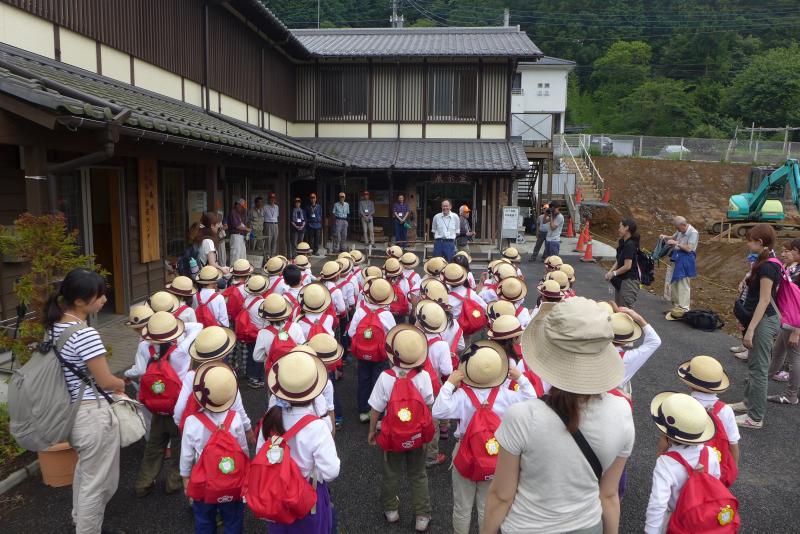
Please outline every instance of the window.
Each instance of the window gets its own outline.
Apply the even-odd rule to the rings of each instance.
[[[549,83],[545,83],[544,86],[544,96],[549,96],[550,94],[550,85]]]
[[[543,83],[539,82],[541,83],[537,83],[537,96],[543,96]]]
[[[347,65],[334,68],[325,68],[321,71],[320,120],[349,121],[367,121],[368,93],[368,72],[366,66],[358,65]]]
[[[457,67],[446,66],[448,67],[434,67],[430,69],[428,83],[428,120],[437,121],[476,121],[477,99],[477,69],[469,66]]]
[[[522,73],[518,72],[514,74],[512,82],[512,95],[523,95],[524,93],[522,87],[521,74]]]

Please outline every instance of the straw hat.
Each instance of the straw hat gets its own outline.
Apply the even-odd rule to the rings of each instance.
[[[338,343],[334,337],[327,333],[323,332],[315,335],[305,343],[314,350],[316,354],[323,362],[327,368],[338,362],[342,358],[344,351],[343,347]]]
[[[627,314],[622,312],[618,312],[610,315],[611,326],[614,333],[614,343],[619,344],[624,344],[631,343],[639,339],[642,335],[642,328]]]
[[[427,356],[427,339],[424,333],[419,329],[413,326],[406,324],[402,324],[394,327],[387,334],[387,354],[392,364],[398,367],[406,369],[415,368],[425,363]]]
[[[490,261],[487,266],[489,270],[489,271],[493,271],[496,266],[501,263],[506,263],[510,264],[511,262],[507,259],[501,257]]]
[[[398,259],[393,257],[389,257],[384,263],[383,268],[384,274],[387,278],[391,278],[401,276],[403,267]]]
[[[280,255],[272,257],[268,259],[263,269],[263,270],[268,276],[272,276],[279,275],[284,269],[287,265],[288,262],[286,258]]]
[[[327,309],[331,303],[331,295],[329,290],[321,283],[315,282],[305,285],[299,292],[298,299],[303,312],[316,313],[321,313]]]
[[[557,256],[549,256],[544,262],[544,263],[548,271],[558,270],[563,263],[564,263],[561,257]]]
[[[215,284],[219,281],[222,276],[220,271],[215,267],[211,265],[207,265],[200,270],[197,276],[196,283],[200,285],[210,285]]]
[[[431,300],[423,300],[416,306],[416,316],[418,325],[425,333],[436,334],[443,332],[448,326],[447,316],[442,306],[438,303]]]
[[[352,259],[351,253],[347,251],[342,251],[337,255],[337,259],[345,258]]]
[[[538,291],[540,295],[544,298],[554,299],[558,299],[563,298],[563,293],[559,284],[556,280],[548,279],[541,283],[538,287]]]
[[[495,280],[499,282],[505,279],[518,276],[517,270],[515,266],[510,263],[505,261],[496,263],[492,271],[492,275]]]
[[[179,301],[175,295],[165,291],[158,291],[151,296],[148,300],[148,304],[154,313],[160,311],[173,313],[180,305]]]
[[[303,255],[297,255],[294,260],[294,264],[302,270],[307,270],[310,266],[310,261],[307,256]]]
[[[246,277],[253,273],[254,268],[246,258],[240,258],[235,261],[232,265],[231,272],[234,277]]]
[[[392,303],[395,298],[395,293],[390,283],[386,280],[382,278],[371,278],[366,281],[363,288],[364,295],[367,301],[375,305],[387,305]]]
[[[164,311],[157,311],[148,320],[147,324],[142,328],[142,338],[155,343],[161,344],[170,342],[178,338],[184,333],[185,327],[184,322],[176,317],[171,313]]]
[[[493,321],[487,333],[488,338],[494,340],[505,340],[515,338],[521,336],[523,332],[523,329],[518,318],[513,315],[502,315]]]
[[[677,374],[681,380],[693,389],[700,391],[711,393],[717,393],[722,392],[728,389],[730,385],[730,381],[721,364],[713,357],[703,355],[699,355],[694,357],[689,361],[683,363],[678,367]]]
[[[365,281],[371,278],[383,278],[383,272],[381,268],[373,265],[369,265],[362,270],[362,277]]]
[[[248,280],[245,286],[245,292],[251,295],[261,295],[267,289],[268,281],[265,276],[259,275],[252,275]]]
[[[233,330],[219,326],[212,326],[203,329],[197,336],[189,348],[189,355],[193,360],[201,363],[214,360],[218,360],[224,357],[236,348],[236,336]]]
[[[428,259],[423,265],[423,269],[425,273],[431,276],[438,276],[441,272],[447,265],[447,261],[442,257],[438,256],[435,256]]]
[[[454,257],[459,256],[464,256],[469,264],[472,262],[472,258],[470,254],[466,251],[464,250],[459,250],[454,256]]]
[[[456,286],[464,283],[467,278],[467,271],[460,265],[453,263],[448,263],[442,271],[441,275],[445,283],[452,286]]]
[[[518,263],[521,262],[521,257],[518,250],[514,247],[507,247],[502,253],[502,257],[514,263]]]
[[[272,365],[268,372],[267,383],[270,391],[279,398],[292,403],[304,403],[312,400],[321,394],[327,384],[328,378],[326,367],[322,360],[318,358],[315,351],[311,347],[302,345],[295,348]]]
[[[672,321],[681,320],[685,314],[685,310],[683,308],[676,306],[669,311],[665,316],[666,320]]]
[[[358,250],[354,249],[350,253],[352,259],[356,265],[360,265],[360,264],[364,263],[365,259],[366,259],[363,253]]]
[[[499,344],[493,341],[481,340],[471,345],[462,353],[459,367],[464,373],[463,382],[471,387],[480,388],[493,388],[504,383],[508,375],[509,363],[507,354]]]
[[[199,405],[210,412],[219,413],[226,411],[234,404],[238,393],[238,386],[235,373],[228,365],[220,361],[209,361],[200,366],[196,371],[193,383],[193,393]]]
[[[412,252],[406,252],[401,256],[399,260],[404,269],[412,269],[419,265],[419,259],[417,255]]]
[[[166,285],[166,291],[179,296],[192,296],[197,293],[197,290],[192,279],[186,276],[178,276],[173,279],[171,283]]]
[[[491,320],[496,320],[499,316],[508,315],[516,316],[516,307],[510,301],[504,300],[498,300],[492,302],[487,305],[487,317]]]
[[[669,438],[677,442],[687,444],[699,444],[707,442],[714,437],[715,427],[712,419],[700,402],[687,394],[667,391],[660,393],[653,398],[650,407],[651,416],[659,430]]]
[[[301,241],[296,245],[295,249],[297,254],[304,255],[309,254],[313,251],[311,247],[307,242]]]
[[[345,257],[337,258],[336,263],[339,264],[340,270],[340,275],[348,274],[352,270],[353,266],[353,262],[349,256]]]
[[[569,283],[572,284],[576,281],[574,267],[565,263],[559,266],[559,270],[567,275]]]
[[[574,297],[549,308],[542,319],[543,308],[522,335],[522,356],[530,368],[545,381],[564,391],[581,394],[596,394],[605,392],[619,385],[624,377],[624,366],[617,350],[612,343],[614,335],[608,316],[598,312],[597,305],[594,301],[581,297]]]
[[[438,302],[440,304],[449,308],[450,306],[449,293],[447,288],[444,283],[437,279],[429,278],[422,281],[420,291],[421,295],[427,299]]]
[[[387,257],[399,259],[403,254],[403,250],[400,246],[396,245],[391,245],[386,250]]]
[[[522,280],[518,278],[508,278],[499,283],[496,290],[497,294],[500,299],[508,300],[512,302],[516,302],[524,299],[527,294],[527,284]]]
[[[340,273],[341,269],[341,265],[336,261],[326,261],[323,265],[322,269],[320,272],[319,277],[323,280],[332,280],[336,278]]]
[[[150,306],[146,304],[138,304],[140,305],[135,305],[130,308],[128,320],[124,324],[138,330],[142,328],[146,325],[148,320],[154,313],[154,312]]]
[[[258,310],[258,315],[262,318],[270,322],[280,322],[285,320],[291,316],[293,310],[292,304],[282,295],[271,293],[260,302]]]
[[[562,291],[568,290],[570,286],[569,279],[568,275],[562,271],[557,270],[555,271],[548,272],[545,278],[547,280],[552,280],[557,281]]]

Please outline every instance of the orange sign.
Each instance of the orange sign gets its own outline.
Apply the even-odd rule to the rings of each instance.
[[[147,263],[162,259],[160,254],[158,198],[157,163],[156,159],[140,159],[138,161],[138,185],[140,256],[140,263]]]

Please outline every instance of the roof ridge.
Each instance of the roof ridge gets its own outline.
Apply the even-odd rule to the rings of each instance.
[[[519,26],[458,26],[436,27],[407,27],[401,28],[379,27],[351,28],[303,28],[289,29],[294,35],[327,35],[348,34],[352,35],[365,34],[376,34],[391,33],[402,34],[457,33],[524,33]]]

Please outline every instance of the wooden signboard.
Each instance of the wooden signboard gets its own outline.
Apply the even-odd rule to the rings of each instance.
[[[140,263],[147,263],[161,259],[160,252],[158,198],[157,163],[156,159],[149,159],[139,158],[138,163],[138,189],[139,211]]]

